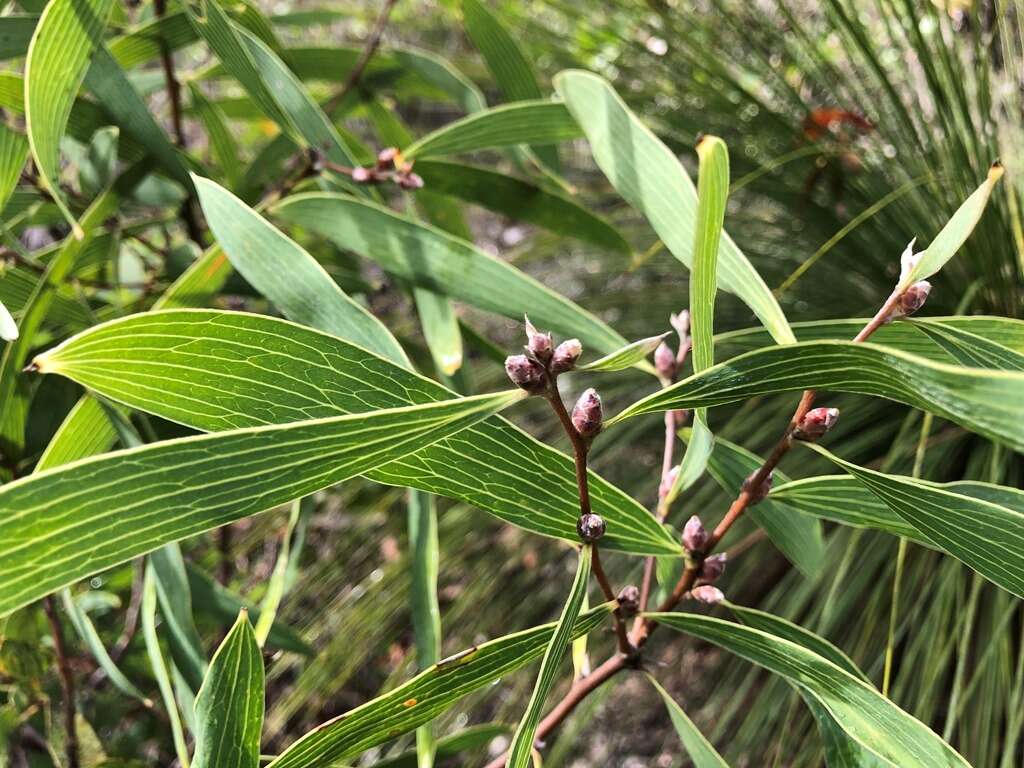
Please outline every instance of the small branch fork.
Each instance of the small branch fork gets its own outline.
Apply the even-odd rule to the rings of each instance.
[[[658,612],[672,611],[693,587],[699,575],[702,562],[716,547],[732,526],[754,502],[758,490],[792,446],[794,432],[813,405],[816,395],[815,390],[805,390],[785,431],[758,471],[749,479],[711,534],[702,552],[688,553],[683,573],[670,594],[657,608]],[[567,693],[543,718],[536,731],[536,740],[541,742],[574,711],[578,704],[605,682],[623,670],[637,667],[640,662],[639,653],[658,625],[651,619],[639,615],[624,645],[621,641],[618,651],[584,677],[574,682]],[[577,478],[581,491],[581,509],[589,507],[586,479],[586,449],[590,445],[585,440],[582,453],[579,448],[581,441],[551,379],[545,394],[570,437],[577,458]],[[853,342],[863,342],[891,319],[902,298],[902,292],[894,291],[874,316],[854,338]],[[610,586],[600,570],[596,545],[594,551],[594,570],[608,599],[615,599]],[[651,581],[648,570],[653,574],[653,562],[649,560],[650,565],[645,565],[644,586],[649,599]],[[502,755],[490,762],[486,768],[504,768],[508,755]],[[666,456],[663,466],[672,467],[671,441],[666,433]],[[660,493],[661,499],[655,514],[661,521],[669,511]],[[670,411],[666,416],[666,432],[676,430],[673,415]],[[621,623],[618,608],[616,612],[617,628]],[[667,479],[663,470],[663,483]]]

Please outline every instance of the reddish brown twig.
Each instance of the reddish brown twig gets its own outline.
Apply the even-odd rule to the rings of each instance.
[[[329,115],[337,108],[348,94],[357,86],[374,54],[379,46],[382,36],[386,28],[391,13],[398,0],[385,0],[375,25],[365,43],[359,58],[340,89],[325,105],[325,112]]]

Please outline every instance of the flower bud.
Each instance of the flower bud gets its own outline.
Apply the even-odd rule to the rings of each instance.
[[[396,174],[395,179],[400,187],[411,190],[424,188],[423,179],[417,174],[410,172],[404,172]]]
[[[569,339],[559,344],[555,349],[551,360],[550,369],[553,374],[557,374],[569,371],[573,369],[582,352],[582,347],[579,339]]]
[[[663,477],[659,487],[659,498],[662,499],[669,494],[677,479],[680,471],[680,466],[676,466],[671,468]]]
[[[588,513],[580,516],[577,522],[577,531],[580,538],[584,543],[593,543],[597,541],[604,535],[606,528],[605,521],[599,515],[592,513]]]
[[[517,386],[531,393],[537,393],[544,389],[545,379],[543,367],[538,363],[525,355],[507,356],[505,363],[506,372],[511,381]]]
[[[760,484],[759,488],[753,488],[752,484],[759,471],[755,471],[748,476],[744,481],[742,485],[742,491],[746,492],[750,497],[748,502],[748,506],[753,506],[764,500],[768,495],[772,487],[774,472],[770,472]]]
[[[690,324],[690,315],[689,311],[684,309],[677,314],[670,314],[670,323],[677,332],[680,338],[681,342],[685,342],[688,337]]]
[[[691,590],[690,594],[692,598],[702,603],[710,605],[714,605],[724,600],[724,593],[718,588],[711,585],[702,585],[696,587]]]
[[[531,353],[539,360],[546,363],[552,358],[553,352],[552,338],[550,333],[543,333],[537,330],[529,320],[528,317],[525,317],[525,327],[528,341],[527,346],[528,351]]]
[[[657,373],[663,378],[667,380],[673,379],[676,373],[676,358],[669,345],[662,341],[654,352],[654,362]]]
[[[581,436],[585,438],[593,437],[601,430],[603,416],[601,399],[594,388],[587,388],[580,397],[572,410],[571,419],[573,425]]]
[[[899,280],[901,282],[910,274],[922,257],[923,252],[915,254],[913,250],[916,242],[916,237],[910,241],[900,258],[901,271]]]
[[[690,412],[687,408],[671,411],[676,425],[680,427],[684,426],[689,418]]]
[[[639,601],[640,593],[638,588],[633,585],[626,585],[620,592],[617,598],[618,605],[621,613],[624,618],[628,618],[636,614],[639,608]]]
[[[932,286],[928,281],[923,280],[914,283],[906,290],[900,298],[898,306],[899,316],[908,316],[913,314],[924,305],[929,295]]]
[[[400,154],[399,150],[395,147],[389,147],[380,151],[377,156],[377,168],[381,170],[388,170],[393,169]]]
[[[807,412],[793,432],[793,439],[810,442],[816,441],[832,428],[838,419],[840,409],[819,407]]]
[[[708,584],[714,583],[725,571],[727,557],[726,553],[720,553],[704,558],[698,578],[700,582]]]
[[[351,176],[353,182],[360,183],[368,183],[373,178],[373,174],[369,169],[362,167],[356,167],[352,169]]]
[[[683,545],[686,550],[692,552],[698,552],[703,550],[707,543],[709,535],[698,516],[692,515],[683,528],[682,541]]]

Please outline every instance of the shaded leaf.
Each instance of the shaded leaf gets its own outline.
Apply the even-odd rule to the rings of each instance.
[[[623,370],[643,362],[658,346],[668,333],[651,337],[633,342],[595,361],[576,367],[576,370],[585,371],[591,371],[610,372]]]
[[[695,768],[728,768],[728,765],[671,696],[657,681],[652,675],[647,674],[648,680],[661,696],[677,733],[685,748],[687,754],[693,762]]]

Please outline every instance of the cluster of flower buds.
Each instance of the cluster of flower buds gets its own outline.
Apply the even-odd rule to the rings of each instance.
[[[838,420],[840,409],[820,407],[811,410],[806,413],[792,433],[794,439],[807,442],[815,442],[830,430]]]
[[[571,420],[574,427],[580,436],[586,439],[592,438],[600,431],[603,421],[603,412],[601,398],[593,388],[587,388],[579,398],[571,413]]]
[[[391,180],[404,189],[418,189],[424,186],[423,179],[412,171],[412,163],[405,161],[400,152],[397,148],[391,147],[383,150],[378,154],[375,165],[371,167],[354,167],[351,172],[351,177],[354,182],[362,184],[376,184]]]
[[[604,535],[606,528],[605,522],[601,516],[593,513],[588,513],[580,516],[577,521],[577,532],[581,540],[585,543],[595,543]]]
[[[773,482],[774,472],[770,472],[758,486],[754,488],[754,482],[759,471],[755,471],[748,476],[744,481],[742,485],[742,491],[748,494],[749,497],[748,506],[753,506],[764,500],[768,495],[771,490]]]
[[[524,348],[525,353],[508,357],[505,362],[506,373],[514,384],[533,394],[541,394],[557,375],[570,371],[574,368],[582,352],[582,347],[578,339],[568,339],[555,347],[550,333],[538,331],[526,317],[525,324],[527,343]]]
[[[626,585],[620,592],[617,597],[618,606],[623,618],[629,618],[633,616],[638,612],[639,606],[640,590],[634,585]]]
[[[932,288],[931,284],[926,280],[921,280],[911,284],[901,295],[896,305],[885,319],[886,323],[914,314],[925,304]],[[920,261],[923,253],[914,253],[915,238],[908,245],[902,254],[900,259],[901,269],[899,283],[903,283]]]
[[[693,588],[690,592],[690,596],[699,602],[709,605],[714,605],[723,601],[725,597],[722,591],[713,585],[705,584]]]

